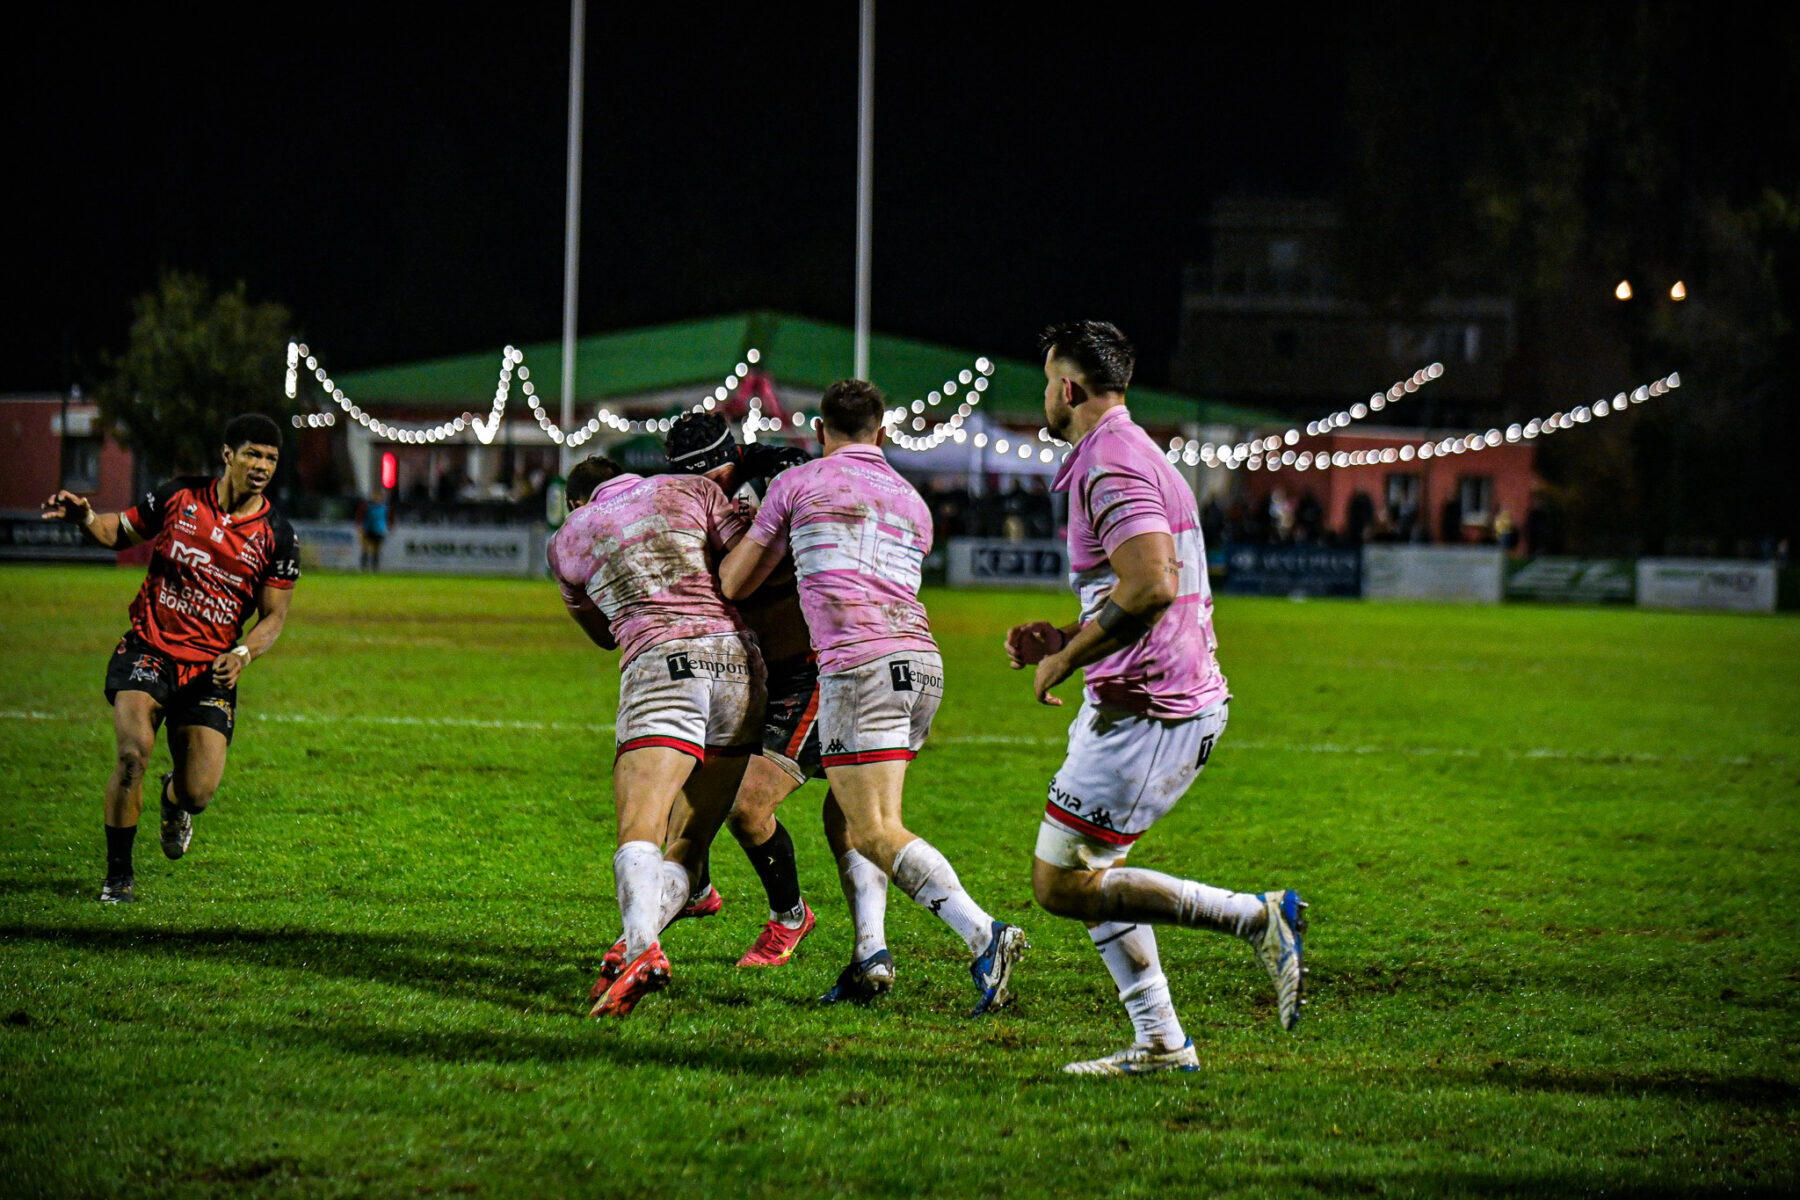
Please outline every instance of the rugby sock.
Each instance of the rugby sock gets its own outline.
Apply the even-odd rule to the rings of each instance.
[[[888,878],[875,864],[854,850],[848,850],[837,860],[840,883],[852,916],[855,938],[853,960],[860,963],[886,947],[885,930],[886,897]]]
[[[664,929],[675,920],[684,906],[688,903],[691,890],[689,874],[680,863],[665,860],[661,865],[663,890],[659,914],[660,919],[659,930]]]
[[[1266,921],[1266,909],[1253,893],[1237,893],[1145,869],[1120,867],[1105,870],[1099,886],[1108,903],[1108,910],[1119,920],[1178,925],[1216,931],[1247,939],[1260,934]]]
[[[1153,928],[1146,924],[1110,922],[1089,928],[1090,936],[1113,978],[1133,1024],[1137,1042],[1161,1050],[1179,1049],[1186,1042],[1186,1035],[1175,1013],[1166,978],[1161,969]]]
[[[656,940],[661,929],[666,883],[669,878],[662,870],[663,862],[660,848],[649,841],[632,841],[620,845],[613,859],[617,898],[621,914],[628,961],[634,959]]]
[[[772,920],[784,920],[792,916],[791,928],[798,928],[804,917],[793,844],[789,832],[777,820],[774,833],[766,841],[746,852],[764,887]]]
[[[133,876],[133,845],[137,826],[119,827],[105,824],[108,866],[108,877]]]
[[[894,859],[894,882],[915,901],[928,909],[961,937],[975,956],[983,953],[991,942],[993,920],[963,889],[952,866],[942,854],[922,839],[916,839],[901,849]]]
[[[712,887],[710,879],[710,852],[702,861],[698,873],[692,878],[687,903],[698,903],[706,898]]]

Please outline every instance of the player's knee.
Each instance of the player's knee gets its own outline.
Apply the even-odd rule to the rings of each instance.
[[[1089,917],[1093,898],[1093,872],[1066,869],[1053,866],[1040,859],[1034,859],[1032,878],[1034,898],[1040,906],[1053,915],[1081,919]]]
[[[117,754],[117,769],[122,782],[129,787],[143,779],[148,766],[150,755],[150,746],[134,739],[119,743]]]
[[[211,802],[216,792],[216,784],[210,784],[195,786],[183,783],[177,779],[175,800],[189,811],[197,812],[205,810]]]

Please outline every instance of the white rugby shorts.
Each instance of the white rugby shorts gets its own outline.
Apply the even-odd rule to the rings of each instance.
[[[655,745],[680,749],[704,763],[707,754],[749,754],[759,747],[766,694],[765,668],[756,641],[752,635],[729,633],[661,642],[638,654],[622,672],[616,727],[619,754]]]
[[[941,656],[935,651],[906,650],[897,652],[844,671],[820,674],[818,722],[822,764],[825,768],[895,760],[911,760],[923,745],[943,695],[943,670]]]
[[[1035,856],[1053,866],[1077,869],[1098,869],[1122,863],[1134,842],[1170,811],[1198,776],[1228,724],[1228,698],[1191,717],[1171,720],[1144,716],[1098,704],[1086,696],[1070,728],[1067,756],[1051,783]]]

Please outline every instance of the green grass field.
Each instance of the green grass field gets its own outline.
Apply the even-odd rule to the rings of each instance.
[[[0,569],[0,1191],[7,1195],[953,1196],[974,1195],[1791,1195],[1800,1182],[1800,621],[1605,610],[1467,609],[1222,598],[1217,619],[1237,704],[1205,777],[1132,860],[1238,889],[1295,885],[1312,898],[1312,1003],[1297,1033],[1277,1028],[1267,979],[1245,947],[1212,934],[1165,932],[1161,953],[1203,1070],[1140,1080],[1065,1080],[1059,1066],[1127,1042],[1130,1028],[1082,928],[1033,910],[1027,868],[1068,710],[1039,709],[998,650],[1009,622],[1069,611],[1066,596],[928,593],[950,680],[933,742],[910,775],[908,823],[948,853],[976,899],[1031,934],[1014,1009],[974,1022],[962,945],[897,891],[889,893],[900,988],[876,1010],[821,1009],[813,1003],[847,956],[848,926],[819,825],[818,783],[783,808],[821,925],[788,968],[752,974],[731,966],[763,919],[756,879],[727,834],[713,855],[725,912],[670,931],[676,983],[620,1025],[586,1021],[586,991],[615,928],[609,771],[617,660],[587,647],[546,583],[311,576],[302,583],[281,645],[246,673],[239,730],[222,790],[181,863],[162,859],[151,827],[138,841],[138,905],[101,908],[100,792],[113,752],[100,678],[140,574],[99,568]]]

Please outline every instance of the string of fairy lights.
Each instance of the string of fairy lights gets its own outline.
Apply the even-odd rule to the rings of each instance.
[[[1333,451],[1298,449],[1301,439],[1328,435],[1380,413],[1443,375],[1442,363],[1433,363],[1350,407],[1284,431],[1228,445],[1179,437],[1171,438],[1164,457],[1172,464],[1228,469],[1309,471],[1428,460],[1530,441],[1583,425],[1667,394],[1681,385],[1676,371],[1637,388],[1522,423],[1397,446]],[[586,423],[565,432],[542,406],[521,349],[505,346],[491,406],[484,419],[468,412],[434,425],[410,427],[391,424],[369,413],[343,392],[306,344],[294,340],[287,348],[286,395],[298,400],[300,371],[305,370],[337,408],[378,437],[404,444],[432,445],[471,431],[484,446],[496,436],[515,383],[540,427],[554,444],[579,447],[606,429],[621,433],[668,433],[676,417],[630,419],[602,405]],[[1045,464],[1067,457],[1069,444],[1041,426],[1034,437],[968,431],[965,426],[989,388],[996,364],[984,355],[924,396],[896,406],[883,415],[891,444],[907,452],[925,452],[950,442]],[[687,412],[711,411],[738,391],[763,355],[753,346],[710,393],[688,407]],[[764,415],[759,396],[751,394],[742,424],[744,442],[785,428],[781,417]],[[291,418],[296,428],[331,427],[337,420],[329,408]],[[817,418],[796,411],[788,418],[796,429],[816,423]]]
[[[1461,455],[1529,441],[1588,424],[1665,395],[1681,386],[1679,372],[1675,372],[1626,392],[1520,423],[1433,440],[1423,440],[1398,446],[1327,452],[1294,451],[1291,442],[1273,437],[1249,443],[1253,450],[1246,458],[1220,454],[1217,447],[1205,446],[1196,457],[1210,467],[1276,471],[1286,469],[1302,471],[1380,465]]]

